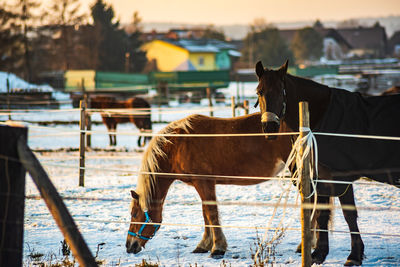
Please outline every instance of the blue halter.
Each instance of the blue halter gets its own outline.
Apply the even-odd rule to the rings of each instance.
[[[128,234],[139,238],[147,241],[153,238],[156,233],[158,230],[160,226],[161,225],[152,225],[155,229],[154,233],[149,237],[146,237],[142,235],[142,231],[143,231],[147,224],[148,223],[152,223],[152,221],[147,211],[145,212],[144,212],[146,219],[144,223],[142,225],[138,232],[136,233],[129,231],[128,230]]]

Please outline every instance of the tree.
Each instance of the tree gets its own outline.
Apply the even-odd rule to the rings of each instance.
[[[244,43],[244,47],[242,51],[242,55],[241,62],[248,62],[248,67],[253,67],[256,61],[260,60],[271,66],[279,66],[288,59],[291,61],[293,60],[293,56],[285,40],[281,36],[278,29],[274,26],[269,24],[265,24],[261,28],[258,24],[256,27],[252,27],[251,32],[249,32],[245,38]]]
[[[222,30],[218,30],[214,25],[211,24],[207,26],[204,32],[203,38],[206,39],[212,39],[224,41],[226,40],[226,37],[223,31]]]
[[[40,16],[34,13],[40,8],[40,2],[36,2],[36,0],[18,0],[19,17],[22,29],[22,33],[24,56],[24,65],[25,69],[23,77],[29,82],[31,82],[33,78],[32,57],[32,44],[31,39],[28,35],[35,35],[34,28],[34,23],[38,20]]]
[[[77,41],[79,44],[79,39],[77,39],[77,30],[79,30],[80,25],[82,25],[86,15],[79,13],[80,6],[78,0],[54,0],[50,8],[50,12],[46,13],[49,23],[48,28],[53,35],[58,37],[52,37],[53,45],[52,61],[56,64],[53,68],[64,71],[74,67],[74,63],[80,55],[76,53]],[[56,58],[57,56],[57,60],[53,60]]]
[[[17,24],[18,14],[12,12],[8,6],[2,5],[0,8],[0,71],[12,72],[17,74],[21,74],[23,65],[23,58],[22,41],[21,26]]]
[[[97,65],[95,68],[96,70],[111,71],[123,71],[125,67],[126,46],[125,37],[125,32],[121,29],[119,29],[119,22],[118,20],[114,22],[114,12],[112,7],[107,5],[101,0],[97,0],[95,4],[92,7],[92,15],[94,23],[94,29],[96,33]]]
[[[362,25],[359,20],[355,19],[350,19],[341,21],[337,24],[337,28],[341,29],[346,28],[356,28]]]
[[[147,62],[146,52],[140,49],[143,44],[143,42],[140,38],[142,34],[140,24],[142,20],[139,16],[138,12],[134,12],[132,22],[130,27],[132,31],[130,34],[127,34],[126,42],[125,63],[125,72],[142,72]]]
[[[291,45],[291,48],[295,56],[297,63],[301,63],[308,60],[318,60],[322,55],[323,51],[323,38],[314,28],[310,27],[306,27],[301,29],[296,32]]]

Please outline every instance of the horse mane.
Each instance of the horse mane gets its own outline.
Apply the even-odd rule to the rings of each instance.
[[[156,190],[156,184],[157,176],[153,174],[159,171],[159,160],[164,158],[168,155],[164,152],[166,145],[172,144],[171,137],[161,135],[166,134],[188,133],[192,126],[192,120],[200,115],[192,115],[185,118],[172,122],[160,131],[159,132],[160,135],[154,136],[151,140],[143,156],[136,189],[136,192],[139,196],[139,204],[144,211],[149,209],[154,193]]]

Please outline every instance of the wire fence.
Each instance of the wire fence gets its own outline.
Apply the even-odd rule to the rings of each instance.
[[[293,182],[292,178],[288,176],[280,177],[266,177],[244,176],[223,175],[192,173],[175,173],[149,172],[139,171],[139,166],[135,169],[127,169],[87,166],[83,169],[90,171],[114,172],[119,173],[127,173],[132,175],[149,174],[167,178],[195,177],[197,179],[247,179],[264,181],[271,180],[276,180],[288,182]],[[271,134],[259,133],[235,134],[171,134],[149,133],[126,131],[118,131],[117,135],[143,136],[158,137],[203,138],[249,137],[259,136],[278,135],[288,135],[297,136],[300,132],[295,132]],[[31,138],[37,138],[51,136],[59,136],[78,135],[82,133],[92,134],[105,134],[109,132],[105,131],[100,131],[72,129],[68,130],[45,126],[29,125],[29,128],[33,129]],[[300,204],[280,203],[225,201],[212,201],[204,202],[182,201],[169,204],[192,205],[224,205],[253,206],[277,208],[289,208],[298,209]],[[162,223],[146,223],[157,225],[181,227],[209,227],[258,229],[269,231],[277,231],[276,227],[251,226],[235,225],[205,225]],[[351,138],[357,138],[400,141],[400,137],[362,135],[330,133],[314,132],[313,135],[336,136]],[[64,196],[63,199],[67,201],[126,202],[130,200],[119,198],[107,198]],[[95,109],[87,111],[90,113],[107,113],[113,116],[118,113],[122,116],[145,114],[140,112],[151,112],[148,110],[125,110],[122,112],[119,110],[110,110]],[[357,206],[357,210],[378,211],[400,211],[400,207],[387,207]],[[371,233],[367,232],[355,233],[347,231],[327,230],[330,232],[396,237],[400,237],[400,234]],[[78,221],[87,221],[99,223],[115,223],[128,224],[133,223],[128,221],[106,220],[74,218]],[[46,161],[42,163],[45,166],[60,168],[77,169],[77,165],[67,164],[53,164]],[[20,110],[16,113],[12,112],[7,113],[1,112],[0,115],[33,115],[37,110]],[[327,207],[318,203],[316,207],[313,203],[310,208],[354,209],[354,207],[336,206],[330,205]],[[163,114],[179,113],[183,113],[184,110],[173,108],[163,108],[158,111]],[[343,184],[353,184],[355,182],[326,180],[320,179],[318,183]],[[375,186],[384,184],[357,181],[355,184],[365,186]],[[77,112],[81,109],[70,109],[68,110],[46,110],[46,112]],[[41,134],[35,134],[35,129],[50,131],[55,131],[55,133]],[[193,109],[191,112],[208,112],[216,108]],[[140,155],[134,156],[119,156],[120,159],[141,159]],[[33,195],[29,195],[25,198],[31,200],[41,199],[41,197]],[[65,157],[63,155],[63,160],[79,160],[79,158],[71,156]],[[106,156],[95,155],[88,158],[95,159],[104,159]],[[375,170],[375,172],[400,171],[399,169],[384,170]],[[301,229],[286,227],[285,230],[299,231]],[[42,218],[39,216],[29,218],[34,219]]]

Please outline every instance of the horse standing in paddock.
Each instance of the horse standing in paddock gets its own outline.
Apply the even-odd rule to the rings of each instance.
[[[266,181],[258,179],[243,179],[225,178],[220,176],[262,176],[269,177],[278,173],[283,167],[283,159],[286,159],[290,152],[290,136],[281,136],[277,138],[277,142],[266,142],[264,136],[197,137],[156,136],[151,140],[143,157],[141,169],[136,190],[131,192],[133,196],[131,214],[131,222],[145,222],[141,224],[131,224],[129,230],[126,243],[127,253],[138,253],[145,244],[155,233],[158,228],[145,224],[150,221],[158,223],[162,222],[162,210],[165,198],[169,188],[174,180],[180,180],[195,187],[202,201],[216,201],[216,195],[215,188],[216,184],[253,185]],[[159,133],[164,134],[233,134],[262,133],[259,123],[260,113],[228,119],[215,118],[198,115],[193,115],[170,124]],[[203,236],[193,253],[204,253],[210,251],[213,257],[223,256],[227,248],[227,243],[221,228],[217,227],[205,227]],[[202,204],[205,225],[219,226],[219,219],[217,205]],[[259,154],[262,153],[268,155],[267,160]],[[188,174],[178,176],[173,174]],[[151,174],[156,172],[161,174]]]
[[[143,157],[136,191],[131,191],[132,196],[131,219],[132,223],[129,229],[126,243],[127,253],[138,253],[153,236],[159,227],[145,224],[149,222],[161,223],[163,203],[169,188],[174,180],[180,180],[195,187],[202,201],[216,201],[216,195],[215,188],[216,184],[252,185],[267,181],[259,179],[236,179],[223,176],[270,177],[276,175],[282,168],[291,150],[291,136],[278,136],[276,142],[267,142],[263,136],[198,137],[164,136],[153,137]],[[170,124],[159,133],[161,134],[235,134],[258,133],[263,132],[259,123],[261,117],[259,113],[228,119],[215,118],[198,115],[193,115]],[[210,251],[213,257],[223,256],[227,248],[227,243],[221,228],[217,227],[205,227],[203,236],[193,253],[205,253]],[[216,205],[202,204],[205,225],[219,226],[218,209]],[[350,185],[348,192],[353,194],[353,189]]]
[[[138,113],[143,112],[143,114],[118,114],[105,112],[101,112],[102,120],[106,126],[109,132],[109,136],[110,146],[116,146],[116,135],[115,133],[118,123],[123,123],[130,122],[136,125],[140,132],[147,132],[152,130],[151,113],[150,109],[150,105],[145,99],[138,97],[130,98],[124,101],[118,101],[113,97],[102,96],[98,96],[90,99],[90,107],[98,109],[139,109]],[[144,137],[143,144],[141,141],[142,136],[139,136],[138,141],[138,146],[141,147],[145,145],[152,137]],[[141,112],[140,109],[144,109]]]
[[[264,69],[263,64],[259,61],[256,65],[256,73],[259,79],[259,83],[257,89],[258,101],[262,115],[261,124],[265,133],[274,133],[285,130],[280,124],[286,124],[286,130],[298,129],[299,123],[298,103],[306,100],[309,104],[311,129],[315,132],[337,133],[367,135],[390,136],[400,137],[400,95],[367,97],[363,97],[359,94],[322,85],[310,80],[294,76],[287,73],[288,61],[277,70]],[[369,177],[377,181],[394,185],[400,187],[400,142],[380,139],[356,139],[347,137],[316,135],[318,146],[318,160],[319,166],[324,166],[327,170],[326,174],[320,174],[319,178],[352,182],[363,176]],[[357,221],[357,214],[352,189],[349,193],[346,188],[345,194],[350,196],[346,198],[341,198],[341,206],[347,205],[354,206],[354,210],[343,210],[344,216],[351,232],[351,252],[345,265],[361,265],[364,255],[364,245],[360,236]],[[329,251],[328,232],[319,232],[316,248],[312,254],[313,263],[323,263]],[[318,203],[325,203],[328,196],[334,196],[342,190],[343,185],[318,183],[317,187],[318,197]],[[329,210],[322,211],[316,222],[320,229],[327,229]]]

